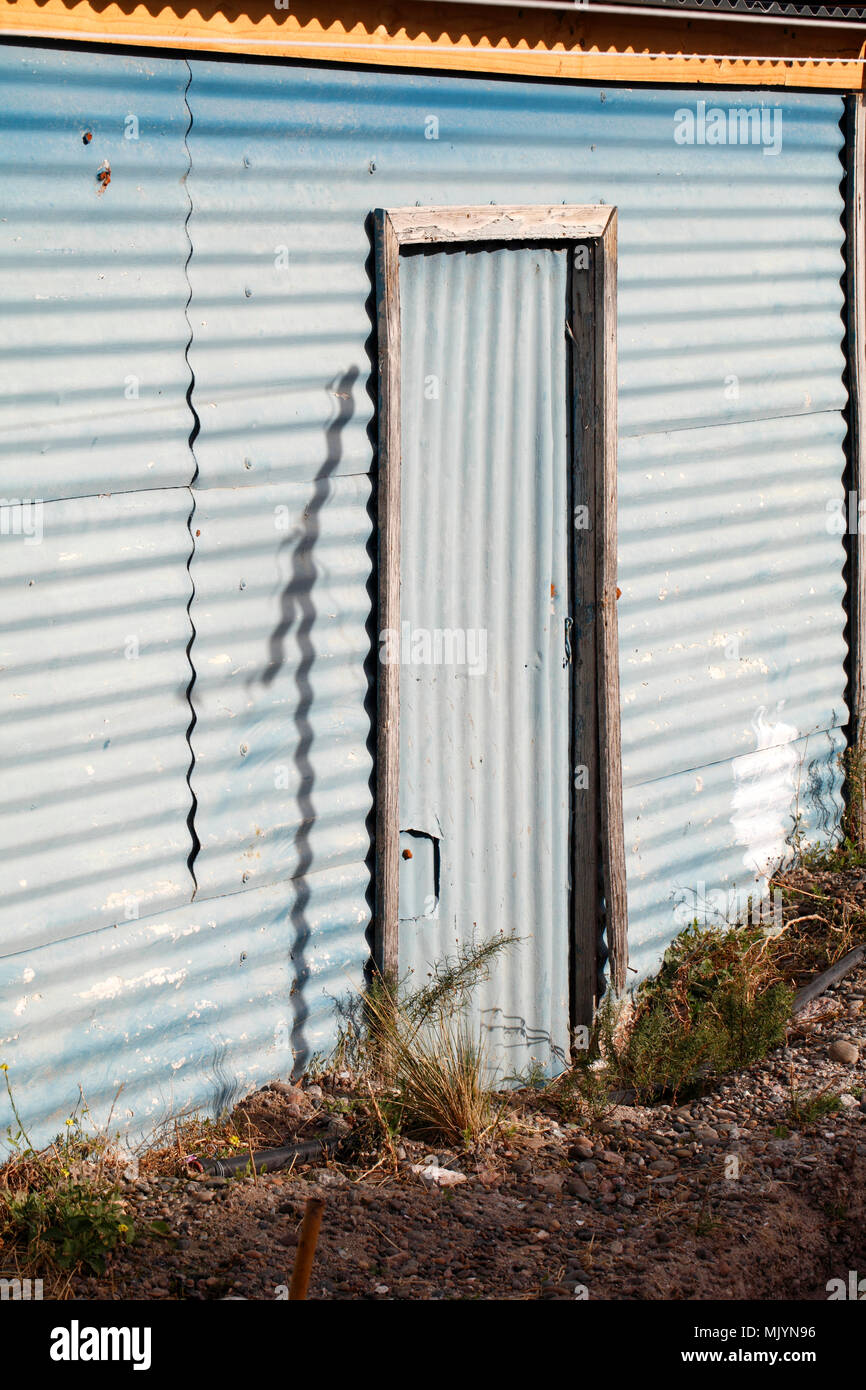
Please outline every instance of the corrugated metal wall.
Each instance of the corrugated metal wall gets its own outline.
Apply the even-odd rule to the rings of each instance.
[[[619,207],[620,561],[625,802],[633,965],[648,970],[675,929],[676,893],[749,880],[788,831],[797,801],[806,833],[836,825],[843,702],[842,542],[826,528],[826,503],[842,499],[841,97],[713,92],[719,107],[771,105],[783,111],[783,147],[677,145],[674,116],[701,93],[619,89],[15,48],[0,54],[4,393],[2,495],[45,498],[42,547],[0,536],[6,777],[1,825],[5,869],[0,1050],[32,1097],[37,1131],[55,1127],[79,1079],[97,1110],[122,1080],[138,1127],[179,1103],[209,1103],[302,1059],[333,1036],[333,999],[359,978],[369,917],[371,473],[373,403],[369,213],[374,206],[477,202],[604,202]],[[189,772],[201,847],[189,869]],[[188,749],[191,619],[195,765]],[[112,182],[100,193],[95,175],[107,157]],[[126,638],[138,636],[140,658],[126,661]],[[139,922],[117,908],[138,900]]]
[[[568,612],[568,393],[565,326],[569,254],[561,249],[505,248],[404,255],[401,273],[402,407],[402,487],[400,683],[400,830],[421,832],[437,840],[436,876],[421,854],[402,865],[405,891],[400,906],[399,964],[417,986],[427,982],[432,966],[462,949],[513,933],[520,939],[498,957],[473,998],[491,1064],[500,1074],[517,1074],[531,1063],[559,1068],[569,1044],[569,672],[565,664],[564,620]],[[409,883],[414,870],[427,886]]]
[[[207,381],[207,439],[200,441],[223,478],[246,487],[259,477],[291,479],[330,417],[317,381],[366,362],[370,347],[368,211],[375,206],[473,202],[608,203],[619,209],[619,278],[621,665],[632,964],[641,974],[651,969],[678,924],[674,911],[683,892],[753,884],[768,845],[781,850],[798,790],[802,831],[830,833],[838,818],[840,778],[835,762],[844,721],[842,541],[828,531],[826,505],[842,500],[843,407],[840,98],[818,95],[713,93],[721,108],[764,106],[781,111],[782,148],[676,144],[676,111],[696,108],[700,93],[534,85],[197,62],[193,66],[193,283],[210,310],[193,349],[198,389]],[[370,467],[371,394],[360,392],[340,463],[360,471]],[[777,779],[766,751],[782,748],[805,768]],[[243,252],[232,229],[247,218]],[[227,345],[232,312],[240,345]]]
[[[188,599],[189,413],[186,405],[186,237],[184,64],[76,54],[5,50],[0,58],[0,157],[3,188],[0,227],[0,326],[3,367],[0,412],[0,499],[32,503],[33,535],[15,536],[13,505],[0,538],[0,688],[2,745],[0,951],[19,951],[113,923],[126,912],[146,915],[189,899],[186,768]],[[107,162],[114,182],[103,191],[96,174]],[[126,117],[134,115],[140,138],[125,139]]]

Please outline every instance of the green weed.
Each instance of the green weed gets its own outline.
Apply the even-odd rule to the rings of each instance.
[[[122,1198],[118,1172],[120,1164],[105,1133],[89,1124],[89,1113],[83,1100],[66,1122],[65,1132],[46,1148],[38,1151],[32,1144],[18,1109],[5,1064],[2,1069],[17,1129],[6,1131],[10,1156],[0,1169],[0,1244],[24,1251],[27,1260],[36,1265],[48,1264],[67,1271],[86,1269],[102,1274],[108,1253],[134,1240],[135,1232]]]

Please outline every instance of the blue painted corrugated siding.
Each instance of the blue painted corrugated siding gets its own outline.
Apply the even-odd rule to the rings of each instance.
[[[4,48],[0,54],[0,166],[2,170],[0,249],[2,392],[0,399],[0,496],[19,496],[24,483],[44,500],[182,486],[190,477],[188,389],[185,261],[189,248],[184,229],[189,204],[183,181],[189,162],[183,139],[190,118],[183,99],[189,71],[182,61],[44,49]],[[96,175],[107,163],[111,184],[102,189]]]
[[[187,70],[182,62],[9,48],[0,51],[0,356],[0,499],[31,501],[39,531],[27,537],[11,533],[12,508],[0,533],[0,732],[4,773],[0,795],[0,956],[187,902],[193,887],[187,868],[187,641],[190,475],[185,261],[189,247],[184,228],[189,205],[184,189]],[[112,181],[103,190],[95,175],[107,163]]]
[[[675,914],[689,902],[703,921],[710,892],[748,896],[783,855],[798,813],[802,837],[828,839],[835,832],[840,811],[842,732],[846,711],[843,692],[842,561],[840,537],[828,530],[827,503],[843,504],[841,464],[845,426],[840,413],[828,412],[623,439],[620,450],[620,647],[624,791],[632,966],[642,973],[651,970],[684,917]]]
[[[6,891],[19,894],[0,935],[0,1050],[18,1078],[38,1135],[56,1128],[79,1083],[100,1099],[123,1081],[131,1126],[146,1127],[174,1101],[212,1104],[327,1045],[335,1030],[333,1001],[360,972],[368,920],[369,721],[363,714],[370,643],[371,265],[367,216],[375,206],[475,202],[605,202],[619,207],[622,662],[628,865],[634,963],[648,970],[676,927],[671,898],[682,884],[732,882],[790,823],[792,767],[805,756],[798,797],[805,827],[831,834],[839,809],[834,753],[843,721],[841,542],[825,530],[824,505],[841,494],[840,97],[816,94],[712,92],[716,105],[779,105],[784,121],[783,151],[674,144],[674,112],[704,94],[515,82],[15,48],[0,53],[4,398],[1,495],[51,497],[39,562],[0,539],[4,713],[13,776],[5,779],[2,847],[13,849]],[[193,642],[199,897],[185,877],[187,601],[193,583]],[[187,576],[191,412],[186,347],[198,417],[195,556]],[[720,635],[740,636],[737,676],[713,674]],[[142,894],[140,921],[111,920],[130,883]],[[131,679],[121,643],[138,632],[148,653]],[[113,179],[99,195],[94,175],[107,154]],[[750,509],[721,484],[742,476]],[[128,115],[139,116],[139,142],[123,139]]]
[[[0,702],[2,881],[0,900],[0,954],[19,952],[190,901],[193,886],[186,862],[189,854],[186,730],[190,715],[185,693],[190,671],[184,652],[190,636],[187,516],[191,505],[186,490],[173,489],[47,502],[42,510],[43,540],[31,546],[19,536],[0,536]]]
[[[291,889],[283,884],[184,906],[169,913],[0,960],[0,1039],[21,1112],[35,1138],[58,1133],[82,1086],[92,1116],[150,1139],[171,1116],[200,1108],[218,1113],[257,1083],[285,1071],[292,1047],[325,1054],[333,1044],[335,1001],[361,985],[360,973],[344,969],[341,942],[352,924],[363,934],[354,906],[364,893],[364,869],[355,867],[315,875],[304,905],[305,920],[317,947],[304,991],[292,990],[297,976],[287,948],[287,911],[293,904]],[[13,1118],[0,1111],[3,1126]]]

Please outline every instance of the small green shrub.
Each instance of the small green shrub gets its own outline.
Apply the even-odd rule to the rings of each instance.
[[[17,1129],[6,1131],[10,1155],[0,1169],[0,1243],[25,1248],[28,1262],[52,1265],[61,1270],[88,1269],[95,1273],[103,1273],[107,1254],[136,1237],[125,1208],[117,1175],[119,1162],[105,1133],[88,1124],[89,1114],[83,1100],[66,1122],[65,1132],[43,1150],[37,1150],[31,1142],[17,1106],[8,1075],[8,1066],[1,1067]]]
[[[866,749],[851,746],[838,757],[845,776],[846,788],[846,803],[842,820],[842,826],[846,843],[852,855],[857,856],[862,864],[862,855],[866,847],[866,769]]]
[[[664,1095],[674,1097],[697,1086],[704,1077],[749,1066],[783,1041],[793,1001],[793,989],[778,976],[767,948],[768,938],[760,927],[701,928],[695,923],[679,934],[666,953],[659,974],[638,988],[632,1024],[620,1038],[615,1035],[616,1007],[609,999],[599,1009],[587,1059],[603,1056],[608,1087],[633,1091],[644,1103]]]
[[[547,1084],[545,1092],[546,1098],[552,1103],[564,1121],[571,1123],[580,1123],[592,1127],[599,1124],[609,1113],[613,1104],[610,1093],[610,1082],[605,1070],[596,1069],[582,1060]]]
[[[131,1243],[135,1234],[117,1188],[102,1186],[91,1181],[77,1181],[43,1171],[43,1189],[10,1194],[0,1192],[0,1232],[5,1224],[10,1235],[24,1237],[30,1257],[36,1261],[47,1258],[63,1269],[87,1268],[96,1273],[104,1273],[106,1255],[119,1245]]]
[[[802,1127],[812,1126],[826,1116],[835,1112],[841,1107],[841,1098],[825,1088],[819,1092],[809,1095],[792,1088],[789,1106],[791,1122]]]

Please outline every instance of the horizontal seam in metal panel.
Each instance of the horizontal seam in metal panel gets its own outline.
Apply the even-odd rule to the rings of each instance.
[[[254,885],[250,884],[236,890],[215,894],[208,897],[197,896],[195,900],[195,906],[241,896],[247,893],[313,879],[322,874],[333,873],[340,869],[345,870],[351,868],[353,864],[343,865],[337,865],[329,864],[317,869],[308,869],[302,873],[289,875],[285,878],[274,879],[267,882]],[[367,867],[364,860],[355,861],[359,867]]]
[[[106,492],[55,497],[38,499],[43,506],[75,501],[94,500],[102,498],[129,497],[149,494],[190,491],[190,483],[180,483],[148,488],[116,489]],[[301,486],[315,478],[313,474],[307,474],[289,477],[276,477],[256,483],[246,483],[235,486],[228,484],[207,485],[197,481],[192,490],[198,494],[211,493],[219,491],[252,492],[259,488],[274,486],[286,487],[295,484]],[[336,479],[355,477],[371,477],[374,470],[372,460],[371,467],[365,470],[349,473],[339,473],[335,475]]]
[[[637,439],[657,435],[742,426],[782,420],[799,420],[827,415],[842,415],[844,406],[826,408],[818,411],[793,411],[775,415],[759,415],[672,426],[662,425],[657,428],[643,428],[634,432],[620,429],[619,439]],[[101,498],[132,497],[141,495],[190,491],[190,483],[156,485],[151,488],[114,489],[110,491],[39,499],[44,506],[76,501],[96,500]],[[259,482],[236,485],[222,483],[209,485],[198,480],[193,488],[196,493],[235,492],[252,492],[261,488],[276,486],[302,485],[313,477],[300,474],[296,477],[273,477]],[[374,474],[375,461],[371,459],[371,468],[354,472],[341,472],[334,475],[335,479],[370,477]],[[620,397],[628,395],[627,387]]]
[[[0,962],[65,945],[101,933],[117,931],[123,924],[132,927],[147,926],[148,922],[157,922],[190,908],[196,910],[209,904],[302,880],[313,879],[320,875],[335,872],[337,867],[344,872],[355,867],[367,869],[365,860],[358,860],[350,864],[337,866],[327,865],[304,873],[253,885],[247,885],[235,891],[204,896],[198,895],[187,903],[170,908],[166,911],[156,912],[137,918],[134,922],[105,924],[67,936],[61,936],[36,946],[24,946],[18,950],[0,954]]]
[[[196,490],[199,494],[220,492],[245,493],[268,487],[280,487],[297,486],[301,487],[310,482],[315,482],[316,478],[314,473],[294,476],[278,476],[258,482],[235,485],[229,483],[203,484],[199,481]],[[370,468],[356,472],[337,472],[331,475],[331,481],[338,482],[343,479],[371,477],[373,470],[372,461]]]
[[[718,420],[711,423],[699,422],[692,424],[669,426],[662,425],[658,428],[641,429],[632,433],[619,429],[619,439],[637,439],[653,435],[681,433],[691,431],[744,426],[779,420],[796,420],[817,417],[825,414],[832,415],[840,415],[844,413],[844,406],[826,408],[818,411],[793,411],[771,416],[759,415],[747,417]],[[620,395],[627,395],[627,390]]]
[[[686,776],[731,762],[740,757],[747,757],[752,753],[758,751],[764,752],[787,746],[791,743],[798,744],[831,732],[844,730],[845,725],[840,723],[799,735],[796,739],[769,746],[765,749],[757,750],[752,749],[710,762],[682,769],[678,769],[655,778],[648,779],[639,783],[624,783],[624,790],[634,791],[679,777]]]
[[[172,484],[158,485],[148,488],[115,489],[88,494],[77,494],[70,496],[39,498],[40,503],[45,506],[75,501],[94,500],[105,498],[122,497],[174,492],[189,492],[189,483]]]
[[[0,962],[13,959],[19,956],[25,956],[67,944],[106,932],[118,931],[119,923],[107,925],[103,924],[68,936],[63,936],[44,942],[37,946],[24,946],[17,950],[0,954]],[[136,926],[148,919],[142,918],[135,921]],[[152,916],[154,920],[165,914],[154,913]],[[174,911],[179,909],[170,909]]]

